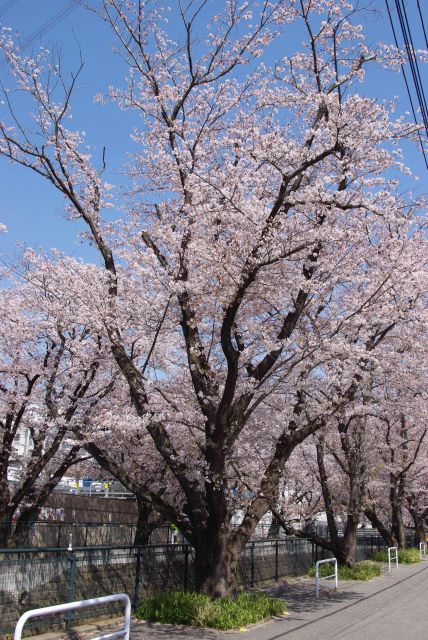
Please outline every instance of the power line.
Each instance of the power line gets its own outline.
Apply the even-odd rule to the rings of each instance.
[[[21,0],[7,0],[0,8],[0,19],[12,8]]]
[[[81,0],[71,0],[68,4],[50,18],[34,32],[19,44],[18,50],[22,52],[48,31],[58,24],[64,19],[81,4]],[[1,68],[7,63],[4,60],[0,65]],[[8,0],[11,1],[17,2],[21,0]]]
[[[68,5],[56,13],[39,28],[23,41],[19,47],[21,51],[27,48],[36,40],[59,23],[80,5],[80,0],[71,0]]]
[[[406,50],[410,67],[421,112],[422,119],[428,136],[428,110],[417,58],[415,51],[414,45],[406,10],[403,0],[395,0],[395,3]]]
[[[407,92],[413,116],[416,125],[418,125],[417,113],[414,105],[413,100],[404,66],[405,65],[401,64],[401,69]],[[393,35],[396,48],[399,50],[398,40],[392,16],[389,5],[388,0],[385,0],[386,7]],[[421,152],[423,156],[426,168],[428,169],[428,162],[427,157],[425,153],[424,148],[422,137],[420,131],[416,134],[418,135],[420,146]]]
[[[424,33],[425,43],[425,44],[428,49],[428,41],[427,32],[425,26],[422,12],[419,0],[417,0],[417,6],[419,14],[423,32]]]

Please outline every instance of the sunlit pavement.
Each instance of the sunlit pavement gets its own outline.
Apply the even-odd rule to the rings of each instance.
[[[325,581],[320,597],[316,600],[313,580],[299,580],[281,584],[265,590],[274,596],[282,597],[288,602],[289,616],[249,628],[245,631],[235,632],[218,632],[210,630],[192,629],[167,625],[152,625],[142,624],[134,625],[130,640],[173,640],[198,638],[205,640],[279,640],[321,640],[325,638],[329,640],[425,640],[428,636],[428,560],[416,565],[404,565],[368,583],[341,582],[337,593],[330,589]]]

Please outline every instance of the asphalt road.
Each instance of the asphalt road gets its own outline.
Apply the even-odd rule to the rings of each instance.
[[[238,632],[221,632],[160,625],[136,625],[131,634],[131,640],[320,640],[428,640],[428,560],[418,565],[402,565],[391,573],[367,583],[346,582],[340,584],[337,593],[325,586],[319,599],[315,599],[313,581],[307,580],[295,581],[277,586],[266,591],[287,601],[290,616]]]

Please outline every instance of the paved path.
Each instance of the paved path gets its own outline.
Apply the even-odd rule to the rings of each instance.
[[[415,565],[402,565],[396,570],[368,583],[344,582],[339,585],[339,592],[324,588],[319,600],[315,599],[313,581],[301,580],[283,584],[264,590],[271,594],[286,599],[290,616],[249,628],[246,632],[221,632],[164,625],[136,624],[131,634],[131,640],[320,640],[428,640],[428,561]]]

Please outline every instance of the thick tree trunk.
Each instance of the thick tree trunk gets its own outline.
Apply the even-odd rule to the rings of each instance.
[[[397,483],[396,478],[392,475],[391,482],[390,496],[391,510],[391,529],[392,537],[394,540],[394,546],[396,546],[400,549],[404,549],[406,544],[403,517],[403,506],[402,493],[400,483]]]
[[[426,541],[426,531],[425,522],[424,518],[420,517],[415,517],[414,520],[415,529],[414,530],[414,541],[416,546],[419,546],[420,543]]]
[[[421,542],[426,542],[426,534],[427,536],[426,530],[425,517],[416,511],[409,509],[411,515],[414,523],[414,545],[418,547]]]
[[[357,535],[359,519],[352,514],[348,514],[347,521],[343,538],[341,542],[341,553],[340,564],[346,565],[347,567],[354,568],[356,561],[356,557],[358,537]]]
[[[31,533],[32,527],[38,518],[40,513],[41,507],[38,506],[26,509],[21,512],[15,526],[14,537],[16,541],[16,545],[19,547],[23,547],[30,546],[31,538]]]
[[[361,455],[354,460],[348,459],[349,479],[349,487],[350,491],[347,509],[347,517],[344,535],[342,542],[342,563],[351,568],[355,567],[357,550],[358,534],[358,525],[360,521],[362,509],[362,503],[365,493],[364,470],[362,467]]]
[[[269,528],[267,536],[269,538],[278,538],[279,536],[281,526],[281,522],[280,521],[276,515],[272,514],[272,519]]]
[[[12,514],[8,517],[6,513],[5,516],[0,518],[0,548],[7,548],[14,545],[13,531]]]
[[[134,540],[134,545],[149,545],[151,533],[156,526],[149,523],[149,518],[153,512],[153,507],[148,502],[143,500],[140,496],[137,495],[138,517],[136,530]]]
[[[414,543],[417,547],[421,542],[426,542],[426,520],[428,513],[428,509],[421,508],[418,503],[417,497],[411,494],[407,496],[407,508],[413,520],[414,524]]]
[[[241,551],[241,545],[234,540],[231,534],[221,532],[217,534],[204,531],[194,543],[195,553],[194,565],[195,569],[195,585],[196,591],[204,593],[216,598],[229,596],[233,597],[237,590],[237,566]]]

